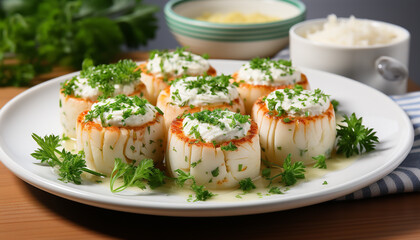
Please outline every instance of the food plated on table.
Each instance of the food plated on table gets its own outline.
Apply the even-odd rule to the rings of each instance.
[[[68,198],[98,206],[127,211],[168,215],[234,215],[278,210],[301,206],[334,198],[368,184],[392,170],[404,156],[408,148],[410,131],[408,127],[410,123],[395,104],[373,89],[338,76],[303,68],[302,70],[308,77],[311,87],[318,88],[340,102],[339,109],[348,115],[355,111],[359,118],[348,118],[348,123],[359,123],[362,116],[369,129],[374,128],[378,135],[380,151],[374,151],[346,160],[346,149],[342,150],[343,158],[328,158],[324,150],[325,160],[320,157],[314,160],[320,166],[328,165],[327,170],[294,160],[294,155],[286,156],[283,163],[250,160],[254,155],[258,155],[257,144],[261,144],[261,135],[252,135],[242,148],[241,144],[258,124],[245,115],[228,111],[227,119],[248,122],[251,126],[246,135],[231,135],[236,139],[211,140],[206,138],[206,131],[221,132],[221,118],[214,122],[210,116],[226,110],[206,110],[187,114],[175,119],[171,126],[176,125],[171,134],[179,136],[189,136],[166,143],[166,155],[176,147],[171,162],[181,167],[171,167],[170,174],[147,159],[142,161],[136,159],[135,165],[118,157],[114,165],[114,174],[108,175],[97,168],[99,174],[93,175],[91,180],[85,178],[85,172],[81,177],[80,185],[73,183],[63,183],[56,179],[67,175],[61,171],[60,163],[56,163],[54,170],[48,167],[33,164],[37,160],[27,161],[29,154],[39,152],[33,156],[38,160],[47,139],[54,143],[57,138],[45,138],[53,133],[60,136],[62,132],[57,115],[59,107],[52,104],[51,98],[57,95],[60,83],[76,75],[65,76],[31,89],[19,99],[11,102],[18,111],[12,113],[9,106],[5,106],[0,116],[2,126],[8,125],[11,131],[20,121],[11,122],[2,116],[7,113],[10,119],[20,119],[21,109],[30,114],[34,111],[41,111],[35,106],[52,106],[42,110],[44,114],[35,114],[34,123],[21,129],[18,134],[28,149],[17,151],[12,147],[16,138],[10,137],[11,132],[2,128],[3,136],[9,138],[7,145],[2,144],[2,159],[6,159],[6,165],[20,177],[41,188]],[[230,75],[247,62],[210,60],[211,65],[221,74]],[[228,190],[217,190],[217,182],[223,183],[225,179],[229,180],[228,172],[236,182],[234,187]],[[67,146],[67,152],[60,152],[60,157],[78,153],[61,141],[62,137],[58,137],[58,143]],[[362,93],[370,99],[353,99],[348,89]],[[127,173],[133,172],[144,173],[138,169],[148,169],[148,175],[138,179]],[[223,162],[220,154],[239,162],[222,167]],[[384,103],[390,105],[389,109],[379,112],[371,106]],[[387,124],[396,124],[400,131],[388,131]],[[235,130],[235,124],[226,120],[225,130],[232,126]],[[30,136],[33,132],[35,138],[41,145],[37,146]],[[219,159],[218,164],[204,160]],[[124,151],[133,151],[128,143]],[[124,182],[124,176],[136,183]],[[278,115],[283,112],[276,108],[274,113]],[[240,127],[245,134],[246,128],[241,125],[236,125]],[[101,117],[99,126],[104,128]],[[185,129],[182,123],[188,119]],[[44,115],[51,116],[46,122]],[[203,128],[204,132],[197,131],[199,127]],[[101,178],[105,174],[112,178]],[[259,166],[258,176],[254,176]],[[181,159],[175,154],[184,155]],[[71,144],[72,140],[64,140]],[[31,102],[24,102],[33,98]]]

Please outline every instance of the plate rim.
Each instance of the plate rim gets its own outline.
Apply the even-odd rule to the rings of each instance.
[[[52,181],[45,178],[24,168],[10,157],[3,148],[2,139],[0,139],[0,161],[15,175],[24,181],[42,190],[61,197],[74,201],[98,207],[115,210],[136,213],[169,216],[232,216],[263,213],[286,210],[310,205],[334,199],[353,192],[371,184],[382,178],[394,170],[405,158],[410,152],[414,139],[414,131],[410,120],[401,107],[387,96],[377,90],[348,78],[334,74],[313,69],[305,68],[301,68],[303,72],[315,72],[321,74],[325,74],[331,77],[344,79],[374,91],[389,99],[400,111],[399,115],[403,118],[405,125],[408,125],[411,131],[407,130],[407,141],[396,151],[394,155],[400,155],[394,157],[388,164],[376,169],[363,178],[357,178],[327,189],[321,192],[311,193],[309,197],[302,198],[299,196],[290,197],[287,202],[279,202],[278,198],[268,199],[261,199],[238,202],[222,202],[222,207],[220,202],[174,203],[169,204],[161,202],[140,201],[137,199],[123,199],[116,204],[114,196],[106,196],[96,193],[90,193],[80,189],[73,188],[68,184],[63,185],[59,184],[58,180]],[[24,98],[31,94],[34,94],[41,89],[57,83],[77,74],[79,72],[74,72],[47,81],[37,85],[17,95],[0,109],[0,123],[5,111],[6,112]],[[233,62],[236,64],[248,62],[246,61],[212,59],[211,62]],[[223,211],[227,209],[228,207],[229,211]]]

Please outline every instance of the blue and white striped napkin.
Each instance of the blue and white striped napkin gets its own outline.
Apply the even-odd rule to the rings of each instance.
[[[415,92],[402,95],[390,97],[403,108],[408,115],[413,125],[415,138],[413,146],[410,152],[404,161],[392,172],[377,182],[355,192],[338,199],[339,200],[346,200],[366,198],[380,196],[390,194],[408,192],[420,191],[420,92]]]

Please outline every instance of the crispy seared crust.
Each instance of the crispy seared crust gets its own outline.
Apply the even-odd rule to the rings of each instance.
[[[329,108],[321,115],[313,116],[309,116],[307,117],[303,116],[293,117],[285,115],[279,116],[278,117],[276,113],[270,115],[270,111],[263,100],[262,101],[263,97],[260,97],[254,105],[254,109],[258,109],[255,111],[261,111],[264,113],[264,117],[265,117],[278,121],[278,120],[282,120],[288,117],[290,121],[286,123],[286,122],[283,121],[284,124],[302,124],[306,125],[313,121],[323,118],[326,116],[330,119],[335,118],[335,114],[333,106],[330,102],[330,104]]]
[[[238,187],[239,183],[242,179],[249,178],[253,179],[259,176],[261,160],[260,161],[261,153],[257,124],[251,120],[251,127],[246,136],[240,139],[236,139],[214,145],[211,143],[205,143],[192,139],[185,135],[182,129],[183,119],[180,118],[173,121],[168,132],[168,141],[165,160],[168,172],[173,177],[177,176],[176,170],[179,169],[190,173],[195,179],[196,183],[214,189],[224,189]],[[222,149],[222,147],[230,143],[234,144],[238,149],[231,151]],[[217,169],[217,174],[212,173]]]
[[[181,107],[176,105],[171,104],[172,102],[170,98],[170,87],[165,88],[159,95],[157,102],[157,106],[164,112],[165,124],[166,128],[168,129],[172,121],[177,117],[185,113],[190,113],[199,112],[203,110],[227,109],[234,112],[238,112],[238,109],[241,114],[245,114],[245,110],[243,102],[241,98],[238,98],[232,101],[232,104],[225,103],[219,104],[215,104],[199,106],[196,106],[192,108],[189,106],[185,106]]]
[[[223,146],[228,145],[231,141],[234,145],[239,146],[244,143],[249,142],[247,143],[252,143],[252,140],[258,132],[258,128],[257,124],[253,121],[251,121],[251,126],[246,136],[240,139],[235,139],[219,144],[214,145],[213,143],[207,143],[199,141],[195,139],[190,138],[186,135],[184,134],[183,127],[183,122],[184,118],[179,117],[181,118],[177,118],[171,123],[169,131],[173,134],[177,135],[179,139],[180,139],[184,142],[190,144],[188,145],[203,146],[213,148],[217,148]]]
[[[84,151],[87,166],[96,171],[106,174],[110,174],[114,166],[115,158],[119,158],[124,162],[137,164],[142,160],[148,158],[152,159],[158,165],[162,163],[164,156],[164,152],[166,145],[163,121],[163,116],[157,112],[154,120],[140,126],[130,127],[118,127],[114,126],[106,127],[92,121],[85,122],[85,117],[88,112],[88,110],[81,113],[77,119],[77,148]]]
[[[253,105],[252,116],[253,120],[260,126],[259,130],[260,142],[262,150],[262,159],[279,164],[282,164],[288,154],[292,154],[292,162],[302,161],[306,164],[310,164],[314,162],[313,157],[322,154],[329,158],[334,146],[336,133],[335,114],[332,103],[325,112],[316,116],[298,117],[283,115],[278,117],[276,111],[269,111],[262,97]],[[285,122],[285,118],[289,120]]]
[[[251,114],[253,103],[255,103],[259,97],[267,95],[275,90],[279,89],[290,88],[294,88],[295,85],[301,85],[305,89],[310,89],[309,83],[305,74],[301,74],[301,80],[295,84],[270,86],[272,85],[256,85],[244,82],[242,82],[238,77],[238,72],[235,72],[232,76],[233,81],[239,83],[238,90],[241,96],[244,101],[245,107],[247,114]]]

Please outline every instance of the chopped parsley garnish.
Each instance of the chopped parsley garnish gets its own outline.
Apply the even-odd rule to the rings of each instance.
[[[205,201],[216,195],[205,189],[206,188],[202,185],[197,185],[194,176],[190,175],[190,173],[186,173],[180,169],[176,169],[175,171],[178,176],[176,179],[176,184],[181,187],[183,187],[186,181],[190,180],[192,181],[191,188],[195,193],[195,197],[194,201]]]
[[[308,110],[309,104],[321,106],[325,106],[329,99],[329,95],[325,94],[319,89],[315,89],[314,91],[304,90],[302,86],[297,85],[292,89],[287,88],[283,89],[279,89],[269,94],[264,100],[269,111],[275,113],[278,117],[282,116],[286,114],[306,117],[310,116],[310,112]],[[286,118],[282,120],[287,123],[291,120]]]
[[[326,159],[325,155],[321,154],[320,155],[313,157],[312,158],[317,161],[316,162],[313,167],[316,168],[323,169],[327,169]]]
[[[211,173],[213,177],[217,177],[219,174],[219,167],[215,168],[215,169],[211,171]]]
[[[193,162],[191,163],[191,167],[194,168],[203,161],[202,160],[202,159],[197,160],[199,161]]]
[[[105,126],[105,122],[111,118],[112,118],[112,112],[123,111],[122,115],[123,121],[133,115],[145,115],[149,111],[155,111],[161,113],[162,111],[158,108],[152,105],[145,99],[140,98],[137,96],[130,97],[121,94],[116,96],[115,98],[106,99],[102,100],[93,106],[91,110],[85,115],[85,122],[91,121],[95,118],[100,118],[103,126]],[[108,116],[105,115],[108,114]]]
[[[240,113],[236,113],[226,110],[216,109],[212,111],[208,110],[204,110],[200,112],[190,113],[184,114],[183,127],[184,131],[191,137],[203,142],[202,135],[199,131],[206,131],[212,128],[217,128],[223,131],[239,132],[237,134],[243,134],[244,124],[250,124],[250,115],[241,115]],[[231,151],[236,150],[234,145],[230,143],[226,149]],[[211,140],[211,141],[215,147],[218,143],[218,142]],[[235,139],[241,136],[234,136]],[[206,127],[199,127],[204,125]]]
[[[221,146],[221,150],[228,151],[235,151],[239,148],[231,142],[230,141],[228,145],[225,145]]]
[[[264,163],[272,167],[282,168],[282,172],[272,177],[266,177],[266,179],[270,181],[269,187],[271,185],[272,181],[278,178],[278,177],[282,177],[281,178],[280,182],[285,184],[286,186],[290,186],[295,184],[298,180],[299,179],[304,179],[305,177],[304,173],[306,172],[305,167],[302,161],[299,161],[292,164],[291,161],[291,154],[288,154],[288,155],[284,161],[283,165],[280,165],[273,163],[265,161]],[[272,173],[267,171],[266,171],[265,175],[267,176],[268,175]]]
[[[344,120],[341,122],[346,124],[344,125],[338,124],[337,133],[337,153],[344,153],[348,157],[357,154],[361,154],[364,152],[369,152],[375,149],[376,145],[379,141],[378,138],[372,128],[365,127],[362,123],[362,118],[357,118],[354,112],[350,117],[344,114]]]
[[[259,57],[252,59],[249,63],[249,68],[253,69],[257,69],[264,73],[266,82],[267,81],[274,81],[272,74],[272,69],[278,69],[282,70],[282,72],[281,76],[293,75],[296,70],[292,67],[292,62],[287,60],[272,60],[269,58],[257,58]]]
[[[87,79],[87,84],[91,87],[95,89],[99,89],[100,93],[101,93],[100,98],[106,98],[114,96],[115,86],[117,84],[123,84],[121,85],[129,84],[140,79],[141,71],[135,71],[137,65],[133,60],[124,59],[126,60],[121,60],[117,63],[113,64],[106,64],[95,66],[90,65],[92,64],[83,64],[83,68],[79,75],[72,78],[73,79],[68,80],[62,84],[62,87],[64,95],[74,95],[77,86],[76,82],[79,82],[79,79]]]
[[[43,138],[34,133],[33,132],[32,137],[40,147],[35,152],[30,155],[33,157],[41,161],[41,163],[47,164],[52,167],[57,167],[58,171],[58,175],[60,176],[59,180],[65,182],[72,182],[76,184],[81,184],[82,180],[80,175],[84,172],[89,173],[96,176],[105,177],[105,175],[86,168],[86,162],[84,159],[84,155],[83,150],[76,154],[74,154],[64,149],[60,151],[58,148],[61,147],[60,141],[60,137],[55,135],[48,135]]]
[[[184,91],[191,92],[193,96],[198,95],[206,95],[221,96],[219,94],[228,95],[230,90],[236,88],[236,85],[230,82],[231,75],[223,75],[212,77],[214,76],[206,76],[186,77],[175,80],[171,83],[171,99],[176,103],[181,106],[185,106],[189,104],[190,97],[180,95],[180,90]],[[226,103],[231,103],[231,100]]]
[[[208,59],[208,55],[204,55],[201,57],[198,55],[193,54],[187,51],[185,47],[180,48],[178,46],[175,51],[168,51],[167,49],[161,50],[152,50],[149,55],[149,61],[151,61],[155,59],[160,58],[159,66],[160,70],[160,72],[164,74],[164,78],[167,78],[168,73],[164,67],[165,61],[174,61],[172,60],[175,56],[179,57],[179,58],[181,62],[186,62],[183,64],[185,64],[182,68],[185,74],[187,73],[189,62],[198,62],[200,58],[204,59]],[[175,71],[175,75],[180,76],[184,74],[182,73],[181,73],[176,70]],[[153,69],[148,69],[151,70]]]
[[[123,163],[121,159],[115,158],[114,168],[111,175],[110,184],[110,188],[113,193],[122,191],[131,186],[137,187],[141,189],[146,189],[146,182],[152,190],[153,189],[165,184],[165,178],[167,178],[162,171],[154,167],[153,160],[149,159],[144,159],[140,162],[138,166],[135,166],[134,163],[132,164]],[[123,184],[115,189],[114,187],[117,179],[123,178]]]
[[[279,187],[276,187],[274,186],[270,188],[268,192],[271,194],[284,194]]]
[[[239,186],[240,184],[240,189],[246,193],[250,192],[251,190],[256,189],[256,187],[252,180],[249,177],[241,180],[240,179]]]

